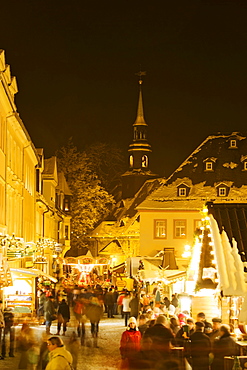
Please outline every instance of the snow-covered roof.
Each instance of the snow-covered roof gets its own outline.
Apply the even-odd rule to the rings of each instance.
[[[163,180],[158,188],[139,205],[137,209],[155,209],[172,208],[185,209],[189,208],[200,209],[205,201],[234,202],[245,202],[247,195],[247,172],[242,163],[247,155],[247,138],[235,132],[229,135],[221,135],[209,136],[173,173],[167,180]],[[224,184],[230,188],[229,193],[227,197],[219,197],[215,188],[220,184]],[[185,198],[178,195],[178,187],[183,184],[190,188],[188,193]],[[213,169],[209,172],[205,167],[205,161],[210,159],[213,163]],[[230,141],[230,140],[236,140],[236,146],[231,148]]]

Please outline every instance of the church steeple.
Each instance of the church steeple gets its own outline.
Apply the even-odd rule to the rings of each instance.
[[[135,121],[133,125],[134,133],[133,142],[129,146],[129,150],[128,150],[130,154],[129,159],[129,168],[135,170],[147,171],[149,168],[149,156],[152,151],[150,145],[147,140],[147,123],[145,122],[143,106],[142,91],[142,76],[146,74],[145,72],[140,72],[137,74],[139,77],[139,98],[138,103],[137,116]]]
[[[149,168],[151,151],[151,146],[147,140],[147,128],[148,126],[145,120],[144,115],[142,92],[142,76],[146,74],[146,72],[140,72],[136,74],[139,76],[139,95],[136,120],[133,125],[133,140],[128,149],[129,155],[129,170],[122,175],[122,199],[130,198],[134,196],[144,183],[148,179],[156,178],[158,176],[152,173]]]
[[[142,85],[142,81],[140,78],[139,83],[140,87],[139,92],[139,97],[137,113],[136,121],[135,121],[134,125],[139,125],[139,124],[143,125],[147,125],[144,118],[143,103],[142,95],[142,91],[141,87]]]

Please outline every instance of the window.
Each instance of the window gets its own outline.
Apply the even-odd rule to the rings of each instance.
[[[186,188],[179,188],[178,191],[178,196],[186,196]]]
[[[133,166],[133,158],[132,154],[129,158],[129,164],[132,169]]]
[[[218,192],[218,196],[226,196],[226,188],[224,187],[219,187]]]
[[[230,140],[230,148],[237,148],[237,141],[235,140]]]
[[[198,219],[199,220],[194,220],[194,230],[200,229],[200,228],[202,225],[202,220]]]
[[[64,201],[64,211],[70,211],[70,198],[67,196],[65,196]]]
[[[142,167],[147,167],[148,165],[148,159],[147,155],[143,155],[145,156],[142,156]]]
[[[65,225],[65,239],[68,240],[69,238],[69,226],[67,225]]]
[[[186,238],[186,220],[174,220],[174,238]]]
[[[244,164],[244,170],[247,170],[247,161],[245,161]]]
[[[154,238],[159,239],[165,239],[167,236],[167,221],[163,219],[164,220],[154,220]]]
[[[213,163],[211,162],[206,162],[205,167],[206,165],[205,170],[208,171],[213,171]]]

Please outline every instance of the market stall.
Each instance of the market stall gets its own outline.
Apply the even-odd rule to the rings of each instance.
[[[4,308],[11,308],[16,317],[17,321],[21,321],[24,317],[29,319],[33,319],[36,315],[37,301],[36,303],[37,289],[37,285],[42,283],[49,282],[56,283],[57,279],[37,269],[10,268],[10,272],[12,276],[13,285],[3,288],[3,294]]]

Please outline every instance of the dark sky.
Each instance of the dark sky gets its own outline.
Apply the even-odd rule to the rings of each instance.
[[[11,67],[12,74],[17,77],[19,91],[16,97],[17,108],[36,147],[44,147],[46,157],[50,156],[72,136],[79,149],[96,141],[115,143],[126,153],[126,169],[128,146],[132,140],[132,125],[136,116],[138,93],[137,73],[140,67],[147,72],[143,85],[144,112],[149,128],[149,140],[153,149],[152,169],[162,175],[168,176],[207,136],[219,132],[246,131],[247,113],[247,1],[193,0],[172,1],[100,0],[48,0],[9,0],[0,6],[0,47],[6,51],[6,61]]]

